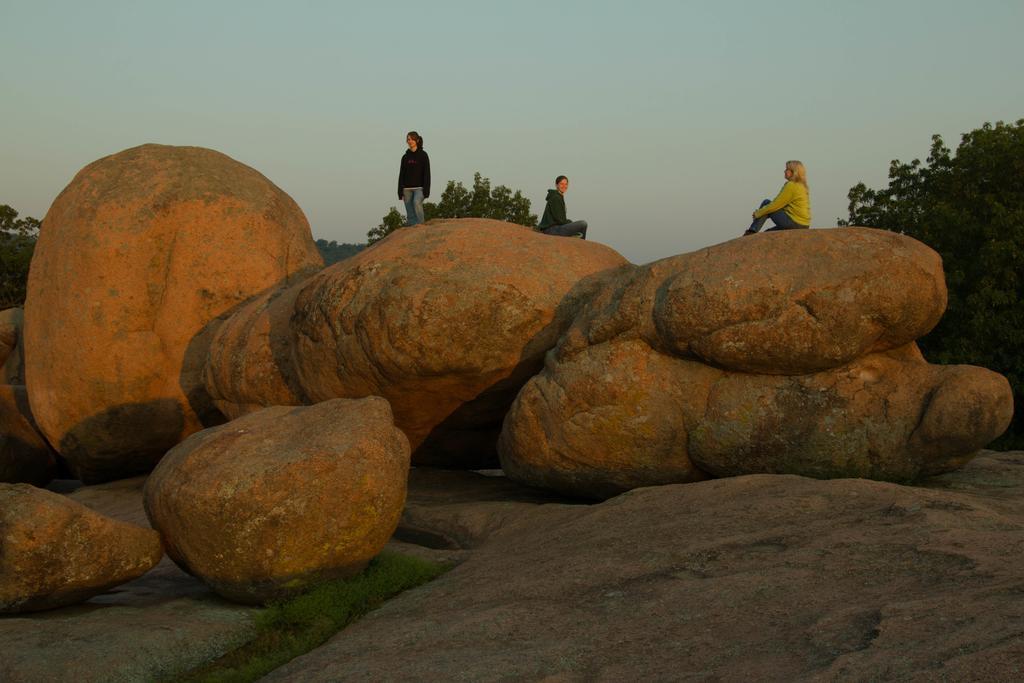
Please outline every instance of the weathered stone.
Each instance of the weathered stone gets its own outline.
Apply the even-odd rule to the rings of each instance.
[[[699,425],[710,386],[722,375],[721,371],[698,363],[685,361],[652,351],[642,340],[597,345],[560,363],[549,357],[546,369],[527,383],[518,396],[506,418],[499,445],[502,469],[514,480],[576,496],[603,499],[640,486],[697,481],[708,477],[687,456],[687,433]]]
[[[274,407],[260,410],[223,425],[194,434],[169,452],[156,468],[145,485],[145,507],[152,525],[161,532],[170,558],[225,597],[238,602],[257,603],[301,592],[319,580],[355,575],[380,551],[398,524],[405,496],[410,451],[405,436],[393,425],[389,404],[377,396],[359,400],[331,400],[309,407]]]
[[[154,531],[103,516],[63,496],[25,484],[0,484],[0,614],[43,610],[80,602],[139,576],[154,567],[162,556],[160,538]]]
[[[238,310],[219,327],[210,348],[206,369],[206,385],[216,407],[231,420],[267,406],[301,405],[309,403],[294,371],[292,357],[293,335],[289,326],[295,300],[306,284],[301,283],[288,287],[276,289],[261,295]],[[225,400],[225,395],[235,400]]]
[[[515,483],[496,471],[490,475],[458,470],[444,470],[427,467],[414,467],[410,473],[407,499],[399,525],[395,533],[395,539],[435,549],[467,550],[479,547],[500,529],[516,522],[524,515],[543,504],[567,502],[564,498],[545,490],[528,488]]]
[[[256,608],[228,603],[211,591],[206,585],[185,573],[166,556],[153,569],[138,578],[92,598],[82,604],[48,612],[6,616],[0,620],[0,680],[12,683],[33,683],[37,681],[75,681],[81,683],[178,680],[182,674],[248,642],[256,635]],[[131,524],[149,527],[142,503],[143,476],[75,489],[68,497],[105,516]],[[67,488],[71,482],[60,481],[61,488]]]
[[[898,352],[866,355],[842,367],[808,375],[786,377],[727,373],[711,387],[702,424],[689,435],[689,455],[700,468],[719,476],[758,473],[799,474],[821,478],[859,477],[906,482],[957,468],[1006,429],[1013,414],[1012,390],[1004,376],[975,366],[941,366],[901,359]]]
[[[925,363],[914,345],[883,353],[869,354],[839,368],[798,376],[757,375],[726,371],[656,352],[639,340],[600,343],[560,361],[552,354],[545,370],[525,385],[508,415],[499,447],[503,469],[514,480],[579,496],[602,498],[639,486],[690,481],[701,478],[701,471],[720,476],[762,473],[784,473],[826,478],[856,477],[907,482],[956,467],[1005,430],[1012,416],[1012,392],[1005,377],[973,366],[935,366]]]
[[[617,281],[594,297],[562,343],[563,354],[618,337],[640,337],[663,352],[745,372],[789,375],[802,374],[840,366],[864,354],[902,346],[924,335],[939,321],[947,301],[940,256],[920,242],[896,233],[864,228],[837,229],[789,231],[746,237],[623,271]]]
[[[208,373],[208,390],[229,415],[273,402],[310,403],[337,397],[384,396],[392,404],[396,424],[408,435],[416,463],[478,467],[495,462],[494,446],[503,416],[521,385],[541,367],[544,353],[554,345],[594,286],[595,274],[626,263],[619,253],[594,242],[554,238],[514,225],[482,218],[436,222],[424,228],[398,230],[386,239],[285,292],[270,294],[248,305],[221,327],[214,342]]]
[[[1023,585],[1024,452],[985,455],[941,479],[942,491],[863,480],[818,480],[782,475],[758,475],[636,490],[596,506],[541,505],[494,535],[454,571],[392,600],[313,651],[295,659],[266,677],[266,681],[548,681],[701,680],[744,681],[1019,680],[1022,648],[1020,592]]]
[[[84,481],[98,481],[148,471],[169,447],[203,426],[222,421],[205,391],[202,376],[209,341],[219,319],[254,295],[322,264],[305,218],[295,202],[258,172],[217,152],[201,148],[142,145],[99,160],[85,167],[55,200],[44,220],[29,279],[25,331],[27,384],[34,414],[43,433]]]
[[[24,353],[21,341],[23,322],[23,310],[19,308],[11,308],[0,311],[0,384],[24,385]]]
[[[28,483],[38,486],[44,486],[55,476],[57,468],[55,455],[40,434],[33,420],[25,386],[0,385],[0,482],[11,483]]]

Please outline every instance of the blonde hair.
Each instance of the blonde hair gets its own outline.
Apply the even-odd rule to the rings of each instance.
[[[802,184],[807,188],[808,187],[806,169],[802,162],[797,160],[790,160],[785,163],[785,168],[793,173],[792,181]]]

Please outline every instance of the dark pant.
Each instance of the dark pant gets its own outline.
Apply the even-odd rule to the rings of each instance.
[[[785,211],[781,209],[760,218],[754,219],[747,232],[758,232],[769,218],[773,221],[774,226],[766,231],[808,228],[809,226],[799,224],[792,220]],[[771,203],[771,199],[764,199],[758,208],[761,208]]]
[[[556,236],[572,236],[579,235],[585,240],[588,224],[583,220],[570,222],[566,224],[550,226],[540,230],[546,234]]]

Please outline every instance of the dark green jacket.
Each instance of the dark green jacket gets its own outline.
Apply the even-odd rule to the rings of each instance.
[[[537,227],[539,231],[555,225],[564,225],[571,222],[566,216],[566,211],[564,197],[557,189],[549,189],[546,198],[546,207],[540,222]]]

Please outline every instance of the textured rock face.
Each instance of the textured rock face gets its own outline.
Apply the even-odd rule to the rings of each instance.
[[[541,367],[543,354],[554,345],[596,283],[594,274],[625,264],[625,260],[610,248],[591,242],[553,238],[516,225],[481,219],[464,219],[432,224],[426,228],[398,231],[383,241],[285,291],[270,293],[236,313],[216,334],[208,370],[208,388],[226,414],[236,415],[268,403],[311,403],[337,397],[384,396],[392,405],[396,423],[410,439],[416,463],[477,467],[493,460],[494,444],[504,415],[520,386]]]
[[[23,353],[23,345],[20,341],[23,324],[23,312],[21,308],[10,308],[0,312],[0,384],[24,385]]]
[[[503,468],[516,480],[576,495],[602,498],[639,486],[696,480],[705,472],[720,476],[759,473],[789,473],[820,477],[859,477],[906,481],[956,467],[1005,430],[1013,413],[1012,392],[1006,379],[981,367],[928,365],[911,342],[936,323],[946,303],[941,264],[935,253],[908,237],[867,228],[770,234],[738,240],[642,267],[626,268],[590,302],[548,360],[544,371],[525,385],[506,419],[499,446]]]
[[[57,468],[55,455],[39,433],[32,417],[27,395],[24,386],[0,385],[0,482],[13,483],[28,483],[38,486],[44,486],[54,477]]]
[[[164,452],[187,435],[220,419],[203,388],[202,370],[215,321],[252,296],[322,263],[303,214],[293,200],[259,173],[219,153],[202,148],[143,145],[99,160],[84,168],[60,194],[45,217],[30,275],[26,308],[26,370],[33,411],[43,433],[84,481],[97,481],[149,470]]]
[[[258,603],[300,592],[319,580],[354,575],[383,548],[399,521],[405,497],[410,451],[405,436],[394,426],[388,403],[376,396],[360,400],[331,400],[309,407],[272,407],[255,412],[224,425],[194,434],[169,452],[147,480],[144,493],[147,516],[164,537],[169,557],[225,597],[243,603]]]
[[[784,473],[826,478],[855,477],[905,482],[955,469],[1005,430],[1013,414],[1012,391],[1005,377],[980,367],[930,365],[922,360],[906,360],[899,351],[868,355],[841,367],[809,375],[784,377],[728,373],[711,386],[701,425],[690,435],[689,452],[698,466],[718,476],[757,473]]]
[[[635,487],[699,480],[707,473],[722,476],[762,473],[798,474],[823,478],[858,477],[906,482],[954,468],[1004,430],[1013,413],[1009,382],[996,373],[970,366],[935,366],[925,363],[914,346],[865,356],[839,368],[800,376],[755,375],[721,370],[656,352],[639,340],[602,343],[561,362],[553,362],[524,387],[508,416],[499,445],[506,474],[518,481],[579,496],[605,498]]]
[[[836,367],[866,353],[899,347],[924,335],[936,324],[946,307],[946,289],[939,255],[918,241],[892,232],[860,228],[790,231],[750,236],[627,270],[588,304],[586,312],[579,316],[562,346],[564,353],[619,337],[639,337],[662,352],[744,372],[794,375]]]
[[[641,340],[598,345],[559,364],[550,357],[546,370],[526,384],[509,413],[499,443],[502,466],[508,476],[517,481],[578,496],[605,498],[635,487],[696,481],[707,477],[688,457],[687,436],[701,418],[709,387],[723,372],[698,363],[685,361],[654,352]]]
[[[158,563],[163,554],[159,536],[154,531],[108,518],[62,496],[25,484],[0,484],[0,614],[41,610],[77,603],[143,574]]]

